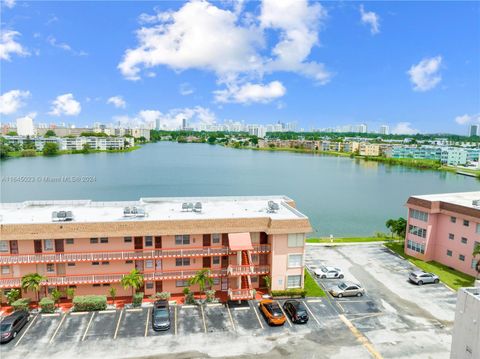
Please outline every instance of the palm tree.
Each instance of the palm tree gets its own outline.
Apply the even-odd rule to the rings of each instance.
[[[480,256],[480,244],[475,244],[474,249],[472,253],[472,254],[474,258],[478,256]],[[477,280],[479,280],[480,278],[480,258],[479,258],[476,263],[476,267],[475,268],[477,272]]]
[[[130,286],[132,290],[132,297],[137,289],[141,287],[143,283],[143,276],[137,269],[133,269],[130,273],[124,276],[121,280],[121,285],[125,288],[123,289],[128,289]]]
[[[192,278],[189,280],[189,284],[192,285],[198,284],[201,292],[205,292],[205,288],[208,286],[209,287],[213,284],[213,280],[210,275],[211,274],[209,269],[202,269],[198,271],[197,271],[196,275]]]
[[[46,278],[38,273],[30,273],[25,275],[24,275],[21,280],[21,287],[26,291],[30,290],[34,292],[36,295],[37,301],[39,300],[38,295],[38,294],[41,284],[42,281],[46,280]]]

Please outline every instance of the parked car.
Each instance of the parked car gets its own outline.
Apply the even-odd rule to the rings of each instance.
[[[418,284],[416,285],[421,285],[429,283],[439,283],[439,277],[435,274],[422,271],[414,271],[409,274],[409,280],[413,283]]]
[[[341,282],[341,283],[337,285],[330,288],[329,291],[332,296],[340,298],[348,296],[357,296],[359,297],[364,295],[365,291],[360,285],[352,282]]]
[[[169,304],[167,300],[159,300],[154,302],[152,313],[152,328],[156,331],[162,331],[170,329],[171,324]]]
[[[262,300],[259,305],[259,308],[266,318],[269,325],[282,325],[286,322],[286,318],[279,305],[276,301],[270,300]]]
[[[0,323],[0,342],[5,343],[15,338],[20,331],[29,320],[29,315],[28,311],[16,311],[3,319]]]
[[[315,275],[320,278],[335,278],[342,279],[344,278],[344,274],[342,273],[341,269],[334,267],[327,266],[323,266],[314,270]]]
[[[307,323],[309,319],[309,317],[305,307],[304,307],[302,303],[297,300],[288,300],[284,303],[283,307],[284,311],[289,315],[292,321],[293,322],[298,324]]]

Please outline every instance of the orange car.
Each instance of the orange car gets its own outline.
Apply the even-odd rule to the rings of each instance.
[[[276,325],[282,325],[286,322],[286,318],[278,303],[272,300],[262,300],[259,305],[261,311],[267,319],[269,325],[275,324]]]

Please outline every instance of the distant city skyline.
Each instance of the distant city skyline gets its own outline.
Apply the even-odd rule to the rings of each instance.
[[[471,134],[471,125],[480,124],[480,67],[478,13],[480,4],[476,2],[405,2],[350,2],[345,3],[296,1],[279,3],[271,0],[260,2],[110,2],[46,3],[9,0],[8,4],[2,1],[2,34],[0,38],[0,58],[2,69],[0,109],[3,124],[29,118],[38,123],[64,123],[82,127],[97,122],[131,127],[160,122],[170,129],[182,128],[184,118],[193,128],[233,122],[265,126],[278,123],[297,123],[297,129],[333,129],[364,124],[371,130],[382,132],[381,126],[388,126],[388,133],[438,133]]]

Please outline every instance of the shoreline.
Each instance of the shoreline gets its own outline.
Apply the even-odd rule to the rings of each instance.
[[[54,157],[64,155],[74,155],[81,154],[86,155],[100,153],[122,153],[131,152],[139,149],[143,146],[137,145],[126,149],[112,150],[90,150],[86,153],[81,150],[60,150],[54,155],[44,155],[42,151],[36,151],[34,156],[23,156],[21,151],[13,152],[8,152],[8,156],[5,158],[0,159],[5,160],[17,158],[22,158],[45,157]]]

